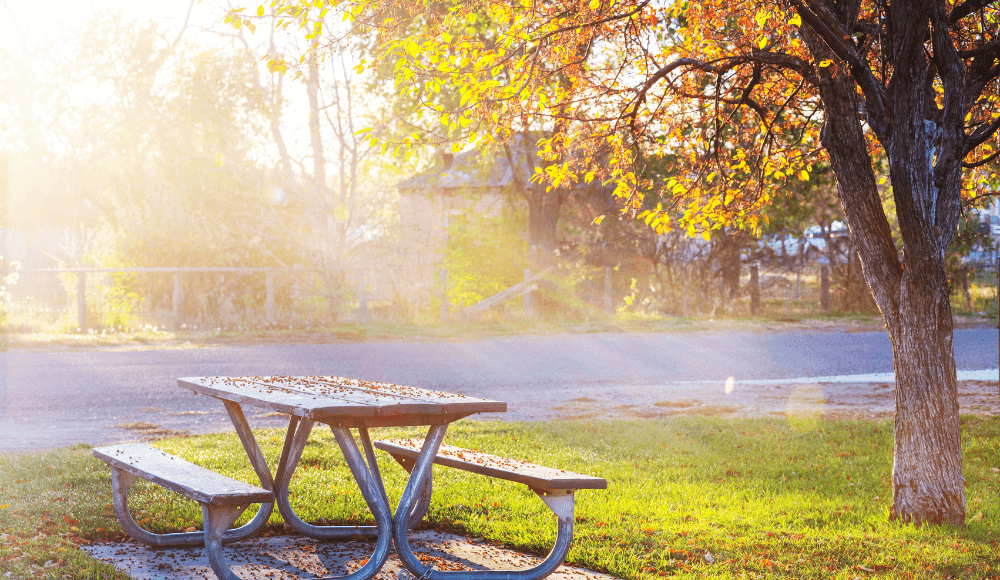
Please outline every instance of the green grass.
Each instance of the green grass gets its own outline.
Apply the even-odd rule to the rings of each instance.
[[[1000,465],[1000,418],[966,417],[962,419],[969,519],[965,529],[930,526],[919,528],[889,522],[892,425],[887,422],[855,421],[792,422],[775,419],[678,418],[667,421],[528,423],[462,422],[451,427],[446,442],[608,478],[609,490],[577,493],[575,539],[567,561],[631,580],[664,576],[708,578],[1000,578],[1000,505],[996,467]],[[120,578],[108,567],[94,562],[76,548],[76,543],[122,537],[111,508],[109,468],[89,457],[87,448],[77,447],[39,454],[0,457],[0,531],[0,579],[9,570],[14,578],[42,574],[45,561],[50,578]],[[436,466],[434,495],[425,525],[544,555],[554,539],[554,517],[526,487]],[[304,520],[352,525],[372,521],[328,430],[316,428],[291,486],[292,502]],[[163,440],[156,445],[217,471],[251,482],[257,482],[234,434]],[[136,518],[159,532],[201,525],[197,504],[142,482],[131,501]],[[398,500],[406,473],[379,451],[391,502]],[[280,450],[281,432],[258,431],[265,454],[274,462]],[[417,436],[419,430],[377,429],[376,437]],[[281,533],[280,517],[275,513],[265,534]],[[711,552],[714,563],[705,562],[705,552]]]
[[[509,336],[607,333],[686,332],[708,330],[770,331],[784,329],[843,326],[855,330],[862,328],[876,330],[884,328],[879,316],[835,312],[808,316],[766,310],[760,317],[721,317],[711,319],[677,318],[622,314],[607,318],[582,321],[550,322],[532,319],[488,320],[463,323],[418,325],[384,323],[356,324],[348,323],[327,327],[280,329],[230,329],[217,332],[196,331],[140,330],[134,332],[96,333],[66,333],[44,332],[24,333],[0,332],[0,350],[15,349],[23,350],[107,347],[114,348],[197,348],[224,345],[356,342],[419,341],[470,341]]]

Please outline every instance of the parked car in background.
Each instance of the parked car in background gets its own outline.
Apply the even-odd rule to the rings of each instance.
[[[779,262],[790,263],[801,259],[808,263],[824,258],[829,258],[828,251],[828,238],[834,245],[835,250],[834,255],[835,260],[843,259],[850,242],[848,227],[842,221],[832,221],[824,236],[824,228],[818,225],[814,225],[805,229],[802,236],[773,234],[761,238],[758,244],[758,250],[761,257]]]

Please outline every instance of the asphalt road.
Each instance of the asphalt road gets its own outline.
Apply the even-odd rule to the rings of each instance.
[[[503,419],[528,420],[549,418],[546,408],[575,397],[631,398],[638,404],[651,393],[669,393],[671,383],[680,381],[788,378],[892,371],[892,348],[885,332],[790,331],[786,332],[716,332],[645,334],[601,334],[493,339],[469,342],[394,342],[202,347],[136,350],[101,348],[74,351],[0,352],[0,452],[43,449],[83,442],[95,444],[134,439],[137,432],[120,426],[139,421],[170,430],[198,433],[231,429],[220,402],[176,387],[178,377],[221,375],[339,375],[384,381],[507,401],[510,407]],[[968,370],[998,368],[997,329],[962,329],[954,332],[957,369]],[[284,425],[280,417],[250,415],[253,426]]]

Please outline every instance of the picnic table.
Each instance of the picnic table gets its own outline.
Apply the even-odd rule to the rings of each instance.
[[[114,509],[126,532],[148,545],[161,547],[205,545],[215,575],[224,580],[238,580],[223,557],[222,544],[246,539],[267,523],[275,503],[286,523],[299,534],[320,540],[343,539],[359,535],[377,538],[372,556],[356,571],[342,578],[368,580],[383,567],[392,544],[406,570],[423,580],[534,580],[550,574],[564,560],[573,535],[573,491],[584,488],[605,489],[605,480],[441,444],[450,422],[481,412],[506,412],[504,402],[386,383],[334,376],[180,378],[178,386],[222,401],[260,482],[260,487],[230,479],[141,444],[124,445],[95,449],[94,455],[113,466]],[[432,462],[527,484],[559,517],[556,544],[546,559],[531,569],[516,572],[504,571],[442,572],[428,567],[415,558],[406,535],[426,514],[432,491]],[[316,526],[299,519],[289,501],[289,485],[310,433],[317,422],[329,426],[375,520],[375,526]],[[139,476],[202,502],[206,531],[156,535],[142,529],[132,518],[127,506],[127,489]],[[273,476],[243,411],[246,405],[289,415],[289,423],[280,457]],[[390,506],[374,450],[378,446],[411,473],[394,515]],[[395,426],[430,426],[425,439],[372,442],[368,429]],[[255,517],[237,529],[228,529],[251,503],[261,504]],[[361,449],[350,431],[357,428]]]

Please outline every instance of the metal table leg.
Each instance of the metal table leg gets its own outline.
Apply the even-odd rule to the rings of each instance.
[[[439,571],[425,565],[416,558],[408,542],[407,533],[413,515],[420,506],[422,492],[430,480],[433,461],[446,432],[447,425],[435,425],[430,428],[422,448],[412,469],[411,474],[395,513],[393,525],[393,542],[398,556],[405,569],[420,580],[537,580],[549,575],[563,562],[571,544],[574,524],[573,509],[574,498],[571,490],[552,491],[534,490],[558,518],[557,538],[554,547],[542,562],[532,568],[516,571],[457,571],[447,572]]]
[[[276,472],[274,484],[278,508],[289,525],[304,535],[318,539],[340,539],[363,534],[377,537],[376,546],[372,555],[359,570],[344,576],[336,576],[318,580],[367,580],[379,572],[387,559],[392,539],[392,515],[381,481],[367,431],[362,429],[362,438],[372,464],[366,466],[364,458],[348,428],[330,427],[364,498],[376,521],[376,526],[355,527],[351,526],[313,526],[304,522],[294,514],[288,500],[288,485],[302,454],[307,439],[314,423],[311,419],[300,419],[293,417],[290,421],[286,439]],[[210,547],[209,555],[214,570],[224,580],[238,580],[225,563],[219,543],[215,542]],[[214,524],[212,535],[217,537],[219,524]]]
[[[278,509],[287,524],[295,531],[310,538],[322,540],[335,539],[345,539],[356,536],[375,537],[379,534],[377,526],[317,526],[307,523],[296,515],[289,501],[289,483],[300,459],[314,422],[309,419],[299,419],[295,426],[296,418],[290,423],[283,452],[278,467],[275,480],[275,496]],[[352,436],[351,441],[355,452],[357,448]],[[362,459],[361,465],[367,471]],[[336,428],[332,428],[336,436]],[[346,460],[348,452],[344,452]],[[351,465],[352,473],[355,468]],[[362,480],[358,480],[360,486]]]

